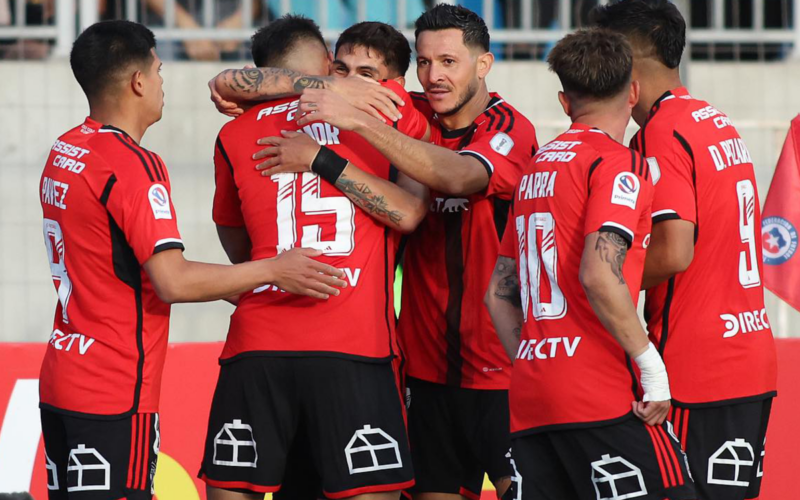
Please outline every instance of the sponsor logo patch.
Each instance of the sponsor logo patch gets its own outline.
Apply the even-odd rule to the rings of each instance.
[[[640,190],[640,183],[636,175],[628,172],[624,172],[617,175],[614,182],[611,199],[611,203],[624,206],[635,209]]]
[[[763,262],[768,265],[779,265],[785,263],[795,254],[798,244],[798,236],[797,231],[793,225],[787,220],[781,217],[768,217],[762,220],[762,236]]]
[[[173,219],[169,201],[169,196],[165,187],[160,184],[154,184],[149,190],[148,197],[155,219]]]
[[[508,155],[514,146],[514,141],[506,134],[502,132],[497,132],[490,141],[490,145],[494,151],[504,156]]]

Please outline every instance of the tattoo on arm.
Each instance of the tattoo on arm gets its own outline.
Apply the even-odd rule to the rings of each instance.
[[[322,89],[326,88],[327,77],[307,76],[290,70],[278,68],[261,68],[255,69],[236,70],[232,69],[224,71],[226,86],[234,92],[255,100],[268,100],[300,93],[307,88],[313,88]]]
[[[392,210],[384,196],[375,194],[367,184],[357,182],[350,178],[343,171],[336,183],[336,187],[340,189],[352,202],[367,212],[376,216],[385,218],[395,224],[399,224],[407,215],[398,210]]]
[[[520,289],[520,283],[515,260],[507,257],[499,256],[494,272],[499,278],[496,291],[495,296],[510,303],[513,306],[522,309]],[[515,335],[519,338],[519,332],[515,330]]]
[[[621,236],[612,232],[603,231],[599,233],[595,248],[598,253],[601,260],[609,264],[613,273],[619,280],[619,284],[626,284],[622,269],[626,257],[628,248],[627,241]]]

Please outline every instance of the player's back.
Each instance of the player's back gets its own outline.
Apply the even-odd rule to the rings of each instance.
[[[670,376],[673,398],[680,403],[702,403],[771,394],[775,390],[776,378],[774,343],[764,304],[760,207],[751,155],[728,116],[704,101],[692,98],[684,88],[678,88],[657,101],[648,120],[633,141],[633,146],[642,152],[651,164],[658,165],[661,175],[653,207],[654,222],[679,218],[695,223],[694,259],[686,271],[649,290],[645,299],[648,328],[655,344],[661,348]]]
[[[217,143],[217,189],[214,218],[221,225],[244,225],[252,242],[252,259],[269,258],[294,247],[314,248],[324,251],[319,260],[344,270],[348,284],[339,295],[324,301],[290,294],[270,286],[244,294],[233,317],[222,359],[227,360],[245,353],[312,353],[370,359],[387,359],[393,354],[394,322],[392,279],[396,241],[393,234],[384,226],[358,208],[335,187],[313,173],[285,174],[263,177],[257,170],[251,156],[262,147],[255,142],[261,137],[280,136],[281,130],[300,130],[366,171],[384,179],[390,179],[392,172],[389,162],[359,136],[322,122],[316,122],[300,128],[296,125],[297,97],[273,101],[256,107],[222,128]],[[220,174],[220,161],[231,170],[233,186],[224,187]],[[232,208],[227,198],[236,198]]]
[[[649,238],[652,187],[647,166],[641,157],[597,129],[575,123],[572,128],[538,150],[514,191],[512,218],[504,237],[500,255],[518,258],[524,324],[511,382],[512,432],[555,426],[566,427],[577,424],[605,422],[624,417],[630,413],[630,403],[635,397],[631,389],[636,380],[629,368],[624,351],[600,322],[587,299],[579,278],[580,265],[586,236],[599,230],[618,233],[631,244],[623,268],[623,275],[635,304],[641,282],[646,245]]]
[[[170,198],[170,185],[166,167],[158,156],[142,148],[121,130],[106,126],[87,118],[86,122],[63,135],[55,142],[43,172],[40,188],[44,220],[44,236],[52,275],[59,297],[52,334],[40,375],[42,407],[80,413],[107,415],[157,411],[161,373],[166,347],[170,307],[157,297],[142,265],[154,252],[183,247],[178,233]]]

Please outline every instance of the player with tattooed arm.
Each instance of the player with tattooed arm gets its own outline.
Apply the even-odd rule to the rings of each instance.
[[[651,222],[652,178],[644,158],[620,144],[639,94],[639,84],[631,79],[632,51],[623,36],[600,30],[581,30],[562,39],[551,52],[547,61],[562,83],[559,101],[572,122],[571,128],[540,149],[528,165],[514,191],[510,218],[485,300],[509,357],[515,361],[510,391],[512,455],[518,475],[514,486],[505,498],[526,499],[644,498],[653,500],[694,498],[694,489],[681,448],[664,421],[670,408],[669,382],[663,361],[641,326],[636,310]]]

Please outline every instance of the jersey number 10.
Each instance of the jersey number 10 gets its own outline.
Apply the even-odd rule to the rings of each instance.
[[[528,301],[532,302],[533,317],[537,320],[553,320],[563,318],[567,310],[567,302],[557,282],[558,260],[555,227],[555,220],[550,212],[539,212],[531,214],[527,222],[524,215],[516,217],[515,221],[518,238],[520,286],[524,320],[527,321]]]

